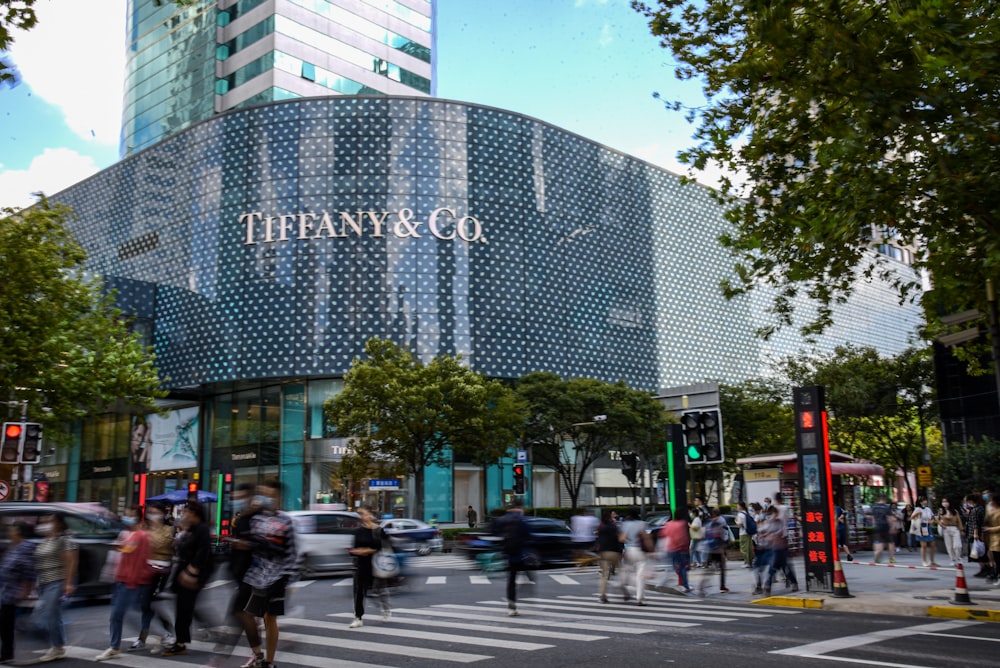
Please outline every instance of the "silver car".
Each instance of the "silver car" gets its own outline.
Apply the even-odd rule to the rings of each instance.
[[[287,511],[294,523],[299,552],[303,559],[303,577],[313,577],[322,574],[353,570],[354,566],[353,556],[347,551],[353,546],[355,530],[360,526],[360,519],[357,513],[346,511],[320,510],[304,510],[302,511]]]

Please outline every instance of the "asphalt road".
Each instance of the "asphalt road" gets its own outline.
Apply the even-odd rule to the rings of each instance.
[[[797,666],[846,665],[936,667],[995,665],[1000,643],[1000,624],[766,607],[714,597],[708,600],[652,592],[645,607],[624,603],[613,590],[611,604],[601,605],[596,596],[597,575],[592,568],[536,571],[536,583],[519,586],[519,618],[506,617],[505,573],[488,578],[473,571],[459,556],[435,555],[415,559],[408,587],[392,594],[392,620],[382,623],[376,600],[370,598],[363,628],[347,628],[353,617],[350,580],[338,577],[301,582],[289,599],[289,614],[281,620],[282,638],[276,665],[351,668],[378,666],[422,667],[471,664],[484,668],[528,664],[547,668],[614,665],[643,666]],[[108,604],[75,605],[68,612],[69,657],[52,665],[72,667],[90,665],[107,643]],[[240,666],[249,655],[245,641],[235,648],[218,647],[211,641],[194,641],[185,656],[162,657],[145,652],[129,653],[101,664],[145,668],[183,668],[187,666]],[[212,617],[224,608],[232,585],[221,580],[203,594],[201,610]],[[18,636],[17,663],[35,662],[46,648],[44,642],[28,636]],[[124,648],[135,637],[135,629],[126,624]]]

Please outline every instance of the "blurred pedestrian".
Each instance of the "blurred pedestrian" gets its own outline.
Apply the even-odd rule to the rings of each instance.
[[[740,530],[740,536],[739,540],[740,550],[744,560],[744,568],[748,569],[752,568],[753,556],[753,535],[749,528],[753,524],[755,534],[756,520],[750,516],[749,511],[745,502],[738,502],[735,521]]]
[[[475,528],[478,522],[478,515],[476,511],[473,506],[469,505],[467,511],[467,519],[469,528]]]
[[[681,516],[669,520],[660,531],[660,544],[665,552],[671,568],[665,572],[664,577],[659,584],[665,584],[671,573],[676,574],[680,584],[686,594],[691,592],[688,573],[690,569],[690,535],[688,522]]]
[[[986,505],[983,529],[983,540],[987,553],[992,564],[992,574],[989,580],[995,585],[1000,585],[1000,500],[994,495],[989,495],[989,500]]]
[[[874,533],[873,538],[874,562],[879,563],[883,549],[888,550],[890,563],[895,563],[894,548],[891,532],[893,523],[896,519],[888,502],[887,496],[883,494],[879,496],[877,501],[872,507]]]
[[[101,661],[119,657],[125,616],[130,609],[140,610],[143,590],[152,583],[154,575],[149,563],[150,549],[148,533],[140,523],[136,511],[131,510],[121,518],[126,530],[119,536],[118,547],[119,557],[115,568],[110,609],[110,645],[101,653],[96,656],[94,660]]]
[[[904,524],[903,528],[906,534],[905,538],[906,542],[906,548],[908,552],[913,552],[916,548],[916,541],[915,536],[912,531],[913,525],[912,517],[915,511],[915,507],[913,503],[907,503],[903,511],[904,519]]]
[[[534,584],[529,573],[529,565],[525,559],[525,546],[530,538],[530,531],[523,515],[523,505],[515,501],[504,516],[497,519],[494,526],[493,533],[503,537],[503,551],[508,561],[508,573],[506,595],[508,606],[508,616],[518,616],[517,603],[517,582],[518,574],[524,572],[530,581]]]
[[[792,519],[788,508],[784,501],[784,497],[781,492],[777,492],[774,497],[774,507],[778,513],[777,517],[783,525],[783,543],[779,540],[777,546],[772,545],[773,562],[780,564],[779,569],[783,574],[787,585],[794,591],[798,591],[798,586],[793,564],[788,558],[788,530]]]
[[[65,658],[65,632],[62,614],[63,603],[74,593],[79,559],[79,546],[66,535],[67,527],[62,516],[55,514],[42,517],[36,528],[36,532],[45,538],[35,548],[35,568],[37,573],[40,611],[36,608],[36,612],[45,623],[51,647],[38,661],[47,662]]]
[[[196,603],[199,595],[210,577],[214,565],[210,533],[203,504],[196,501],[189,501],[184,509],[181,520],[181,527],[184,532],[177,541],[175,575],[172,588],[176,596],[174,629],[175,637],[173,643],[162,648],[162,656],[170,656],[186,653],[186,646],[191,640],[191,625],[194,617]]]
[[[364,606],[368,591],[374,588],[382,607],[383,621],[388,621],[391,615],[386,583],[382,579],[374,578],[372,561],[375,554],[388,544],[389,538],[375,519],[369,508],[363,506],[358,508],[360,526],[355,530],[353,547],[348,550],[355,558],[354,587],[354,619],[348,627],[355,628],[363,626]]]
[[[688,510],[691,566],[694,568],[705,567],[707,559],[703,554],[701,550],[701,543],[704,538],[705,534],[703,523],[701,517],[693,507]]]
[[[937,523],[943,539],[946,551],[951,561],[951,567],[957,566],[962,557],[962,535],[964,531],[964,526],[958,507],[953,508],[949,498],[943,497],[940,502],[940,507],[937,514]]]
[[[286,586],[298,576],[298,558],[293,521],[288,514],[280,510],[281,483],[276,479],[269,479],[260,486],[253,502],[260,508],[250,519],[251,531],[243,537],[252,544],[252,559],[250,567],[244,576],[244,582],[252,587],[251,595],[243,611],[238,614],[249,642],[252,653],[251,659],[242,668],[274,668],[274,659],[279,640],[278,617],[285,614]],[[263,618],[265,630],[266,656],[261,650],[261,643],[257,626],[257,618]]]
[[[988,566],[989,562],[988,555],[980,554],[975,558],[971,558],[971,550],[976,540],[985,543],[983,531],[986,510],[982,497],[974,494],[968,494],[965,501],[969,505],[966,526],[966,536],[970,554],[969,563],[979,563],[979,569],[972,577],[985,578],[991,576],[991,571]]]
[[[249,538],[251,531],[251,519],[262,507],[252,502],[256,492],[256,486],[250,483],[240,483],[234,490],[232,498],[232,508],[234,515],[231,525],[231,533],[228,541],[230,548],[229,568],[231,577],[236,584],[236,589],[230,602],[229,612],[243,634],[243,623],[239,616],[249,604],[253,588],[243,580],[251,567],[253,555],[252,549],[253,544]],[[250,662],[244,665],[252,665],[252,661],[257,661],[255,652]],[[256,630],[258,639],[260,632]]]
[[[161,646],[171,645],[173,641],[172,634],[173,624],[165,615],[155,613],[153,603],[157,596],[168,585],[173,564],[174,542],[174,527],[166,522],[165,507],[151,503],[146,509],[145,524],[149,547],[148,563],[153,576],[149,584],[141,587],[139,594],[139,605],[141,612],[141,626],[137,639],[128,647],[129,651],[145,649],[153,617],[157,616],[165,631],[161,641]]]
[[[705,534],[703,550],[707,556],[708,564],[717,564],[720,576],[719,587],[719,593],[726,593],[730,591],[726,584],[726,550],[729,543],[729,529],[718,508],[713,508],[710,512],[710,519],[705,528]],[[707,575],[702,580],[700,590],[705,592]]]
[[[853,556],[850,550],[848,543],[849,534],[847,522],[847,515],[844,509],[838,504],[834,506],[834,513],[835,519],[837,548],[839,557],[839,551],[841,548],[845,551],[847,561],[853,561]]]
[[[650,538],[646,531],[646,523],[639,518],[639,508],[634,507],[629,510],[626,520],[621,529],[620,540],[625,544],[624,560],[625,568],[621,576],[623,580],[627,577],[633,578],[636,599],[639,606],[645,606],[645,586],[647,561],[647,552],[651,551],[648,542]]]
[[[596,540],[596,550],[599,556],[600,566],[600,573],[599,594],[601,603],[608,603],[607,588],[611,575],[620,564],[624,547],[620,539],[619,529],[614,520],[612,511],[604,510],[602,514],[602,520],[597,529]],[[621,587],[624,600],[629,601],[629,595],[623,581],[619,579],[618,581]]]
[[[788,526],[787,521],[782,519],[778,501],[767,509],[767,518],[763,526],[759,528],[759,532],[767,542],[770,553],[767,576],[763,589],[763,594],[769,596],[771,592],[775,574],[780,571],[786,574],[786,583],[792,593],[799,590],[796,575],[793,568],[788,568]]]
[[[14,661],[15,647],[15,623],[18,606],[27,598],[33,589],[36,576],[34,564],[35,558],[35,544],[27,540],[31,530],[26,523],[18,521],[6,526],[6,533],[8,544],[0,563],[0,662],[7,663]]]

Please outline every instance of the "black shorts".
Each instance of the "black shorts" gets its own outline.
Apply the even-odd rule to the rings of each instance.
[[[272,616],[280,616],[285,614],[284,605],[285,601],[286,579],[281,579],[267,588],[250,587],[250,595],[243,610],[257,617],[262,617],[266,614]]]
[[[233,598],[231,608],[233,612],[238,612],[245,611],[250,600],[253,589],[251,586],[243,582],[240,582],[236,593]]]

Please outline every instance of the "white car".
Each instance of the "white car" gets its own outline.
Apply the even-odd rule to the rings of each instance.
[[[299,553],[303,558],[303,577],[313,577],[320,574],[354,570],[354,561],[348,550],[353,547],[355,529],[360,526],[360,519],[357,513],[345,511],[319,510],[303,510],[301,511],[288,511],[294,522]]]
[[[380,524],[393,541],[394,545],[399,549],[415,551],[419,556],[426,556],[435,551],[441,551],[443,546],[442,533],[438,528],[419,520],[407,518],[382,519]]]

